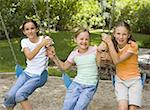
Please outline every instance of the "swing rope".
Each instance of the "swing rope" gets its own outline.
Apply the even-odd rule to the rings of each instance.
[[[58,65],[58,67],[62,74],[62,78],[64,81],[64,85],[65,83],[66,88],[68,88],[72,81],[71,79],[67,74],[66,72],[65,74],[65,72],[61,67],[59,63],[59,61],[57,57],[56,58],[56,62]],[[47,13],[48,25],[48,32],[49,38],[51,34],[50,31],[50,22],[49,18],[50,16],[49,9],[48,0],[46,0],[46,7],[47,11],[46,9]],[[36,15],[38,18],[39,19],[41,18],[39,17],[37,8],[35,4],[35,0],[33,0],[32,4],[33,2],[33,7],[35,11]],[[41,21],[40,23],[40,28],[41,26]],[[43,34],[43,31],[42,32]]]
[[[108,34],[111,34],[112,23],[114,20],[115,4],[116,4],[115,0],[112,1],[112,6],[110,15],[109,26],[109,30]],[[146,73],[144,72],[141,76],[141,81],[143,88],[144,86],[144,85],[146,78]],[[115,87],[115,75],[111,74],[112,85]],[[143,68],[140,70],[143,71]],[[104,30],[104,28],[102,29]],[[102,3],[102,5],[103,5],[103,4]],[[103,32],[104,32],[105,31],[103,31]]]
[[[116,4],[115,0],[112,1],[112,6],[111,10],[110,17],[109,30],[109,35],[111,32],[112,24],[114,20],[115,5]]]
[[[113,21],[114,17],[115,6],[115,2],[116,4],[115,0],[112,1],[112,6],[110,16],[109,30],[109,34],[111,34],[112,23],[114,20]],[[113,74],[111,74],[111,78],[112,84],[115,88],[115,75]]]
[[[50,27],[50,21],[49,17],[50,19],[50,13],[49,12],[50,8],[49,10],[48,0],[46,0],[46,4],[47,10],[46,9],[47,13],[48,25],[48,32],[49,38],[51,36]]]
[[[104,29],[105,27],[104,22],[105,24],[104,14],[104,10],[105,12],[104,7],[104,0],[102,0],[101,3],[101,8],[102,12],[101,10],[102,16],[103,17],[102,20],[103,18],[102,23],[103,23],[102,28],[103,31],[102,31],[104,34]]]
[[[112,34],[111,33],[112,22],[114,17],[115,3],[115,0],[113,0],[112,3],[112,7],[110,12],[109,23],[109,28],[108,26],[109,29],[108,34]],[[105,23],[104,14],[105,10],[104,5],[105,3],[106,5],[105,0],[102,0],[101,2],[101,6],[103,18],[103,25],[102,30],[103,28],[103,34],[105,32],[104,29],[105,28],[104,23]],[[111,79],[113,87],[115,83],[115,75],[111,74]],[[100,71],[102,71],[101,68],[102,70],[101,66],[99,67]],[[106,68],[107,68],[107,67],[106,66]],[[111,68],[111,70],[112,70],[112,69]],[[111,73],[112,73],[112,72],[111,71]]]
[[[1,14],[1,11],[0,14],[0,18],[2,25],[3,28],[5,32],[6,37],[8,41],[9,46],[11,50],[11,52],[13,56],[15,63],[16,64],[18,64],[17,58],[15,54],[14,49],[12,45],[11,41],[9,37],[9,35],[4,22],[3,18]]]
[[[62,74],[62,78],[64,81],[64,85],[65,83],[66,88],[68,88],[72,82],[72,81],[68,74],[62,69],[60,63],[59,65],[59,61],[57,57],[55,55],[56,59],[56,63],[58,64],[58,67]],[[50,29],[50,21],[49,17],[50,17],[49,9],[48,0],[46,0],[47,2],[46,1],[47,11],[48,24],[48,28],[49,36],[51,36]]]
[[[35,11],[36,16],[40,21],[39,26],[41,29],[40,30],[43,36],[44,35],[45,37],[45,33],[43,29],[42,28],[42,21],[39,15],[36,4],[35,0],[32,1],[34,11]],[[50,22],[49,18],[50,16],[49,9],[48,0],[46,0],[46,7],[47,17],[48,21],[47,19],[48,24],[47,22],[48,30],[48,34],[50,38],[51,33],[50,32]]]
[[[39,15],[35,1],[36,0],[32,0],[33,8],[35,12],[36,16],[38,19],[39,21],[40,19],[39,27],[42,29],[40,29],[42,36],[43,34],[45,38],[45,34],[43,29],[42,28],[42,21]],[[47,2],[48,2],[48,1],[47,0]],[[47,6],[47,5],[46,4],[46,6]]]

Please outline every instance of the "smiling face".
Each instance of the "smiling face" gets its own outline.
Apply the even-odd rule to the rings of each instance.
[[[86,32],[80,32],[82,33],[78,34],[76,38],[74,39],[78,46],[79,52],[86,52],[88,50],[90,39],[88,31],[84,31]]]
[[[38,30],[34,23],[32,22],[28,22],[24,24],[23,33],[30,39],[32,39],[38,36],[37,35]]]
[[[123,26],[119,26],[115,28],[114,35],[115,39],[117,42],[119,47],[122,48],[127,44],[128,40],[128,39],[130,36],[129,31]]]

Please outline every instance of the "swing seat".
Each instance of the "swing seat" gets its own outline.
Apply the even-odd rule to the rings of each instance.
[[[144,84],[146,80],[146,73],[142,73],[144,74],[141,74],[141,81],[143,88],[144,86]],[[115,88],[115,75],[111,75],[111,78],[112,84]]]
[[[143,87],[146,80],[146,73],[143,73],[141,76],[141,80]]]
[[[19,78],[19,75],[23,72],[23,68],[18,64],[16,64],[15,69],[17,78],[18,76]]]
[[[71,78],[69,77],[67,73],[63,73],[62,76],[62,80],[63,80],[66,87],[67,89],[69,87],[72,82]]]
[[[115,88],[115,75],[111,75],[111,78],[112,84]]]

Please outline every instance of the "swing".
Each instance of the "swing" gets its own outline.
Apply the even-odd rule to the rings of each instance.
[[[16,66],[15,67],[16,75],[18,78],[21,73],[22,73],[23,69],[18,63],[17,58],[15,54],[14,49],[10,40],[7,30],[2,17],[1,12],[0,13],[0,18],[2,25],[3,28],[5,32],[6,37],[8,41],[9,46],[11,50],[11,52],[13,56]]]
[[[110,35],[110,31],[112,24],[113,19],[111,18],[114,18],[114,14],[115,8],[114,10],[115,6],[115,0],[113,0],[112,5],[111,14],[109,26],[109,33]],[[144,85],[146,78],[146,73],[142,73],[141,76],[141,81],[143,88],[144,86]],[[113,87],[115,87],[115,75],[111,74],[111,79]],[[103,5],[104,6],[103,4],[105,3],[102,3],[106,1],[102,1],[101,3],[102,9],[102,14],[104,11]],[[103,26],[103,30],[104,30],[104,25]],[[104,23],[104,19],[103,22]],[[105,31],[103,31],[103,32],[104,32]]]
[[[58,65],[59,68],[62,74],[62,79],[64,82],[65,87],[68,88],[72,82],[71,78],[69,76],[66,72],[62,70],[60,65]],[[37,17],[40,18],[38,15],[38,13],[37,8],[35,4],[35,0],[33,0],[33,7],[35,11]],[[49,9],[48,0],[46,0],[47,13],[47,17],[48,19],[49,17]],[[49,34],[50,34],[50,27],[49,24],[50,26],[49,22],[50,24],[49,20],[49,18],[48,21],[48,26]],[[58,58],[57,61],[58,62]],[[60,63],[58,63],[58,64],[59,64]],[[49,36],[50,36],[50,35],[49,35]]]
[[[115,0],[112,1],[112,5],[111,14],[109,20],[109,29],[108,33],[110,34],[110,30],[112,25],[112,18],[114,17],[114,13],[112,12],[114,12]],[[105,11],[104,4],[107,4],[105,2],[107,1],[103,0],[102,0],[101,5],[102,9],[101,7],[102,13],[102,17],[103,15],[103,14]],[[111,78],[110,78],[112,82],[113,87],[115,84],[115,75],[113,74],[110,75]],[[104,25],[105,21],[103,17],[103,27],[102,28],[104,33],[104,31],[105,26]],[[100,69],[100,71],[101,71],[101,70]]]
[[[63,72],[62,77],[63,82],[64,80],[64,86],[65,84],[66,88],[68,88],[72,82],[71,78],[69,77],[67,73]]]
[[[142,73],[144,74],[141,74],[141,83],[143,87],[144,87],[144,86],[146,79],[146,73]],[[115,88],[115,75],[111,75],[112,84]]]
[[[57,57],[56,56],[56,61],[58,65],[58,67],[62,74],[62,79],[64,82],[65,87],[68,89],[68,88],[72,82],[72,80],[68,74],[62,69],[60,65]]]
[[[18,79],[19,75],[23,72],[23,67],[18,63],[17,58],[15,54],[14,49],[13,47],[10,39],[5,25],[3,18],[1,14],[1,11],[0,14],[0,19],[2,23],[2,26],[5,32],[5,35],[8,41],[9,46],[11,50],[11,54],[12,53],[16,66],[15,64],[15,72]],[[39,17],[35,6],[34,0],[33,0],[33,4],[36,12],[36,16]]]

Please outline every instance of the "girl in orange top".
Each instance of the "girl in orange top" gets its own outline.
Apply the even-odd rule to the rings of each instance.
[[[112,58],[113,62],[116,66],[115,87],[115,93],[117,98],[118,104],[118,110],[137,110],[137,107],[141,107],[142,93],[142,86],[138,64],[138,46],[136,42],[133,38],[131,34],[131,31],[129,25],[125,22],[121,21],[123,22],[119,22],[114,28],[113,37],[114,42],[112,42],[111,36],[110,36],[106,34],[102,34],[102,39],[108,46],[111,58]]]

